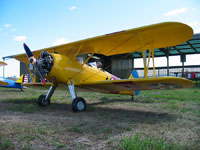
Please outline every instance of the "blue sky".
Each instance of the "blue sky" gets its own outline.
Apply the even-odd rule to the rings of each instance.
[[[24,52],[22,45],[25,41],[33,51],[34,50],[68,42],[75,41],[104,34],[137,27],[167,21],[176,21],[188,24],[193,28],[195,33],[200,33],[200,4],[199,0],[143,0],[139,1],[133,0],[0,0],[0,59],[5,56],[21,53]],[[12,76],[14,75],[19,76],[19,62],[12,60],[7,60],[8,65],[6,68],[6,76]],[[193,56],[187,57],[187,64],[192,64],[194,59]],[[176,62],[180,66],[180,58],[171,58],[172,62]],[[2,68],[0,68],[0,77],[2,74]],[[162,60],[156,59],[157,62]],[[198,59],[199,55],[195,59]]]

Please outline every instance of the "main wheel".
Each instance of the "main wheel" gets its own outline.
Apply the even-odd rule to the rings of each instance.
[[[46,95],[44,94],[43,94],[39,96],[38,101],[38,105],[40,106],[44,106],[42,107],[49,105],[50,104],[50,100],[45,100]]]
[[[74,99],[72,103],[72,110],[75,112],[80,112],[85,110],[86,108],[86,102],[82,97],[78,97]]]

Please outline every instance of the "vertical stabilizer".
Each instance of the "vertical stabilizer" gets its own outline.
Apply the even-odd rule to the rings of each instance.
[[[129,77],[129,79],[135,79],[139,78],[138,72],[135,70],[133,70]],[[140,93],[140,91],[135,91],[135,95],[139,95]]]
[[[18,83],[23,83],[23,79],[24,75],[23,74],[19,77],[21,78],[17,78],[19,79],[15,82]]]

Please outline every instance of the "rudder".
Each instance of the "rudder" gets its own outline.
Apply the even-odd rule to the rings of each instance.
[[[17,79],[19,80],[16,80],[16,83],[23,83],[23,79],[24,75],[23,74],[20,76],[21,77]]]
[[[138,72],[135,70],[133,70],[129,77],[129,79],[135,79],[139,78]],[[139,95],[140,93],[140,91],[135,91],[135,95]]]

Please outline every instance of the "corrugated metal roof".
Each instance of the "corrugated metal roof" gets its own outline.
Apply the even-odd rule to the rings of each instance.
[[[196,54],[200,54],[200,33],[196,34],[194,34],[193,37],[189,40],[188,41],[176,46],[163,48],[155,49],[154,52],[154,56],[156,57],[173,56],[179,55]],[[129,53],[135,58],[142,58],[142,52],[133,52],[135,53]],[[148,51],[147,54],[148,56]]]

